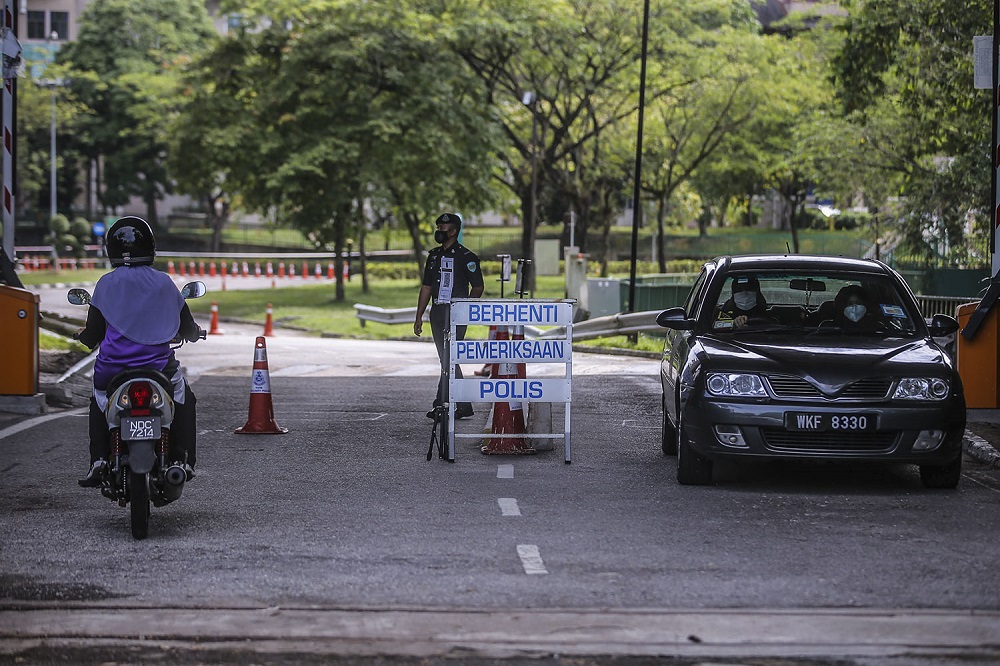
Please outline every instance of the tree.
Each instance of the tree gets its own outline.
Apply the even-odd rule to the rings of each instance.
[[[166,120],[176,111],[179,66],[212,42],[216,34],[203,2],[196,0],[95,0],[81,13],[78,40],[65,44],[56,58],[69,78],[71,91],[91,112],[82,118],[75,144],[88,159],[100,165],[98,198],[105,209],[122,205],[135,195],[146,201],[148,222],[158,224],[156,202],[172,188],[164,163],[169,146],[165,133]]]
[[[994,107],[989,91],[973,91],[971,47],[973,36],[991,26],[992,4],[985,0],[956,3],[945,0],[903,0],[896,2],[849,2],[850,16],[844,27],[844,45],[833,61],[833,78],[844,113],[861,135],[865,149],[861,157],[876,175],[871,178],[899,184],[894,194],[904,195],[897,225],[911,247],[930,259],[937,253],[966,247],[965,234],[970,228],[980,239],[989,232],[991,155],[988,117]]]
[[[312,2],[255,2],[241,8],[248,23],[198,63],[192,76],[190,122],[198,121],[189,151],[201,150],[203,163],[185,186],[192,189],[214,184],[239,197],[249,209],[261,212],[275,210],[283,223],[300,229],[319,247],[330,247],[338,254],[336,300],[344,300],[340,258],[352,229],[363,239],[367,221],[366,208],[391,211],[409,227],[420,263],[422,235],[443,207],[479,212],[492,200],[488,185],[495,142],[490,111],[473,102],[469,92],[477,83],[464,74],[460,63],[442,43],[446,38],[441,17],[420,11],[415,3],[400,2],[374,13],[364,0],[319,0]],[[230,126],[234,114],[243,120],[239,129]]]

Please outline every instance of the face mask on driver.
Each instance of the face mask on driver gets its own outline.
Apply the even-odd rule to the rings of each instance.
[[[448,235],[446,231],[438,229],[434,233],[434,239],[436,243],[440,244],[444,244],[448,239]]]
[[[735,293],[733,297],[736,305],[739,309],[744,311],[752,309],[757,304],[757,296],[756,292],[750,291],[742,292]]]
[[[844,313],[846,318],[853,322],[858,322],[866,314],[866,306],[859,304],[845,306]]]

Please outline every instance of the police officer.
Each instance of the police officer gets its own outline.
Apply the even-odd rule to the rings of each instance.
[[[476,254],[458,242],[458,236],[461,226],[461,217],[454,213],[444,213],[436,221],[435,241],[441,245],[429,251],[425,266],[413,329],[416,336],[421,336],[423,325],[422,317],[427,306],[433,299],[430,315],[431,330],[441,364],[442,372],[433,406],[438,407],[447,401],[445,333],[449,324],[449,304],[453,298],[478,298],[484,292],[484,283],[479,260]],[[456,405],[455,418],[464,418],[474,415],[471,403],[463,402]],[[467,326],[457,326],[456,335],[458,340],[464,339]],[[460,366],[455,365],[456,378],[463,378]],[[434,409],[427,413],[428,418],[434,418]]]

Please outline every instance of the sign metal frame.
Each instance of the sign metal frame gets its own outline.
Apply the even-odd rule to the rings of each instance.
[[[564,463],[571,464],[572,345],[573,311],[574,299],[453,299],[449,308],[449,323],[446,333],[445,347],[448,388],[448,461],[454,463],[455,439],[482,439],[484,434],[455,433],[455,406],[459,398],[469,398],[469,387],[477,385],[479,403],[489,384],[490,392],[496,394],[496,386],[503,385],[508,399],[496,398],[492,401],[514,401],[561,403],[565,404],[563,432],[514,434],[510,433],[490,434],[489,438],[549,439],[562,436],[564,440]],[[463,362],[546,364],[562,364],[565,369],[563,378],[517,379],[501,380],[485,378],[456,378],[455,367],[459,361],[456,327],[469,325],[504,326],[514,328],[526,325],[565,326],[565,337],[535,341],[526,341],[520,345],[503,345],[509,352],[513,349],[546,351],[541,357],[508,353],[495,356],[490,355],[501,345],[488,341],[467,341],[485,343],[476,347],[476,353],[466,356]]]

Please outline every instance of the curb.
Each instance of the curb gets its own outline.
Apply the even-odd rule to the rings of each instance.
[[[978,462],[996,469],[1000,469],[1000,452],[988,442],[982,438],[968,430],[966,430],[963,440],[963,447],[966,453]]]

